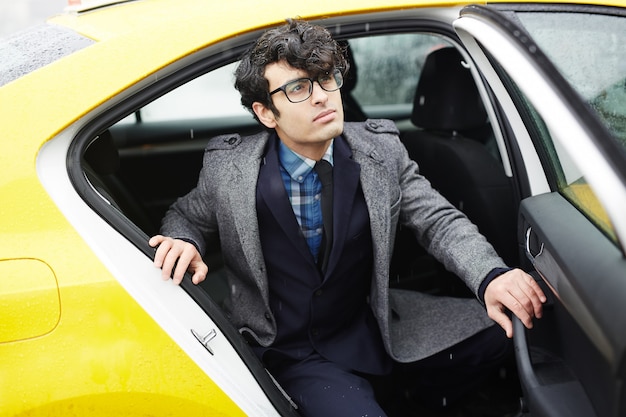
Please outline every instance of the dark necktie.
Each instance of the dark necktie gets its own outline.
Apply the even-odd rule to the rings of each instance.
[[[317,173],[322,185],[321,202],[323,225],[323,233],[318,258],[318,264],[322,272],[325,272],[327,266],[333,239],[333,183],[332,166],[327,160],[321,160],[316,163],[314,169]]]

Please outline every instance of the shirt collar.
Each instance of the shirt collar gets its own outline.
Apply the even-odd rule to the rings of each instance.
[[[302,183],[304,179],[311,171],[315,165],[316,161],[301,155],[292,150],[281,141],[279,141],[279,159],[282,166],[293,180]],[[334,139],[333,139],[327,149],[322,159],[326,160],[333,166],[333,151]]]

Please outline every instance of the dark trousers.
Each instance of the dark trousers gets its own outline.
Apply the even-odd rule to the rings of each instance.
[[[269,367],[271,373],[298,406],[300,414],[304,417],[358,417],[365,416],[369,417],[395,415],[400,392],[410,392],[414,399],[428,406],[439,407],[452,404],[475,389],[479,384],[511,354],[511,344],[500,327],[495,325],[460,343],[432,356],[412,364],[398,364],[392,375],[385,377],[369,376],[353,372],[327,360],[316,353],[299,362],[286,360],[273,362]]]
[[[297,406],[300,414],[304,417],[383,417],[387,415],[378,403],[372,385],[367,377],[353,372],[325,359],[315,352],[304,360],[297,362],[287,360],[270,370],[275,378]]]
[[[452,406],[469,395],[476,392],[484,381],[508,361],[513,358],[512,344],[503,331],[498,325],[494,325],[456,345],[434,355],[414,363],[406,364],[397,364],[394,374],[394,387],[399,387],[410,396],[412,401],[420,404],[430,409],[439,409]]]

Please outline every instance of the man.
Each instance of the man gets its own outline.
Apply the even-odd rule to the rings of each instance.
[[[484,336],[491,323],[475,300],[436,299],[414,292],[389,292],[388,269],[398,222],[412,230],[426,249],[465,281],[484,303],[489,316],[512,337],[512,325],[506,310],[516,315],[530,328],[534,317],[540,317],[545,296],[534,280],[522,271],[509,269],[467,219],[428,185],[400,142],[395,124],[386,120],[344,124],[340,90],[348,66],[341,50],[325,29],[290,19],[287,25],[266,32],[244,56],[236,72],[236,85],[243,103],[268,130],[252,137],[226,136],[215,138],[208,144],[198,186],[171,207],[163,221],[162,233],[149,241],[157,250],[154,264],[163,269],[163,277],[179,283],[187,270],[196,284],[205,279],[208,269],[201,254],[219,239],[231,290],[226,308],[228,316],[305,416],[339,416],[386,415],[376,400],[371,380],[389,373],[393,362],[438,363],[440,354],[454,356],[447,349],[465,352],[467,343],[478,338],[492,345],[494,335]],[[469,348],[473,361],[488,362],[483,349]]]

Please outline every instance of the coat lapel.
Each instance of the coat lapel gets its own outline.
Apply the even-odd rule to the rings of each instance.
[[[361,186],[369,213],[374,258],[373,263],[374,268],[370,303],[376,316],[386,318],[385,322],[379,322],[383,339],[390,349],[389,342],[391,338],[390,332],[389,281],[389,269],[392,244],[389,237],[396,234],[392,229],[391,206],[397,202],[392,197],[392,189],[393,185],[389,175],[383,164],[384,157],[378,153],[372,143],[361,138],[358,133],[350,129],[347,124],[344,135],[352,151],[354,161],[360,165],[360,178]]]
[[[256,192],[259,173],[265,151],[268,138],[267,132],[252,137],[247,141],[253,149],[249,152],[239,152],[238,157],[233,160],[231,169],[226,169],[223,174],[228,178],[223,182],[227,186],[222,190],[228,197],[230,213],[223,217],[230,217],[237,234],[238,239],[245,262],[249,265],[249,269],[254,275],[254,279],[266,303],[269,303],[268,285],[260,239],[256,205]]]
[[[389,239],[391,227],[390,209],[391,203],[391,196],[389,184],[389,177],[388,173],[382,164],[382,158],[370,144],[348,140],[354,152],[354,160],[360,167],[360,180],[361,186],[369,213],[371,230],[375,257],[378,263],[389,259]]]

